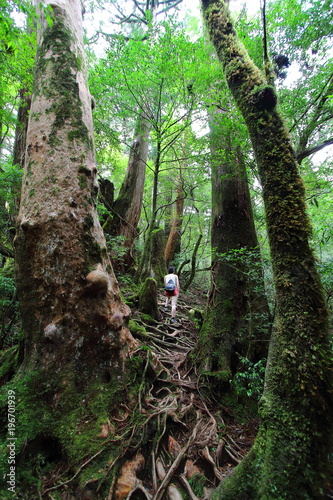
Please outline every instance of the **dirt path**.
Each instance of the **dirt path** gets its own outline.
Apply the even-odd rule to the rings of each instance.
[[[149,346],[151,355],[150,362],[146,350],[142,351],[146,357],[145,369],[142,377],[146,379],[149,363],[153,363],[156,375],[139,397],[141,414],[145,417],[143,421],[133,434],[142,436],[142,441],[133,446],[129,443],[126,456],[130,457],[124,464],[119,478],[109,496],[110,499],[122,500],[126,498],[159,500],[164,499],[176,500],[184,498],[201,500],[208,499],[218,484],[243,457],[253,440],[253,430],[241,428],[233,425],[225,412],[216,410],[217,406],[204,396],[204,390],[191,363],[190,356],[198,335],[195,324],[189,318],[189,307],[184,299],[180,299],[177,309],[177,324],[171,324],[171,311],[164,312],[164,298],[162,293],[159,298],[160,321],[153,324],[147,324],[137,316],[136,320],[146,329],[143,345]]]

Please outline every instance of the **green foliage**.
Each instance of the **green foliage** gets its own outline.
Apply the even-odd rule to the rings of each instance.
[[[199,498],[202,498],[204,494],[204,488],[206,485],[207,480],[206,480],[205,476],[199,474],[195,474],[189,479],[189,483],[192,489],[194,494]]]
[[[333,259],[322,262],[317,265],[320,274],[321,280],[326,296],[327,302],[330,307],[332,313],[333,305],[332,301],[333,297]]]
[[[248,284],[247,291],[250,301],[252,296],[255,297],[266,294],[266,288],[273,286],[266,280],[266,284],[262,279],[263,273],[265,278],[271,274],[270,263],[269,258],[263,258],[259,248],[250,249],[244,247],[237,249],[233,249],[224,253],[218,253],[213,249],[214,256],[219,260],[224,262],[233,267],[240,279],[245,279]],[[250,307],[248,319],[251,321],[255,321],[255,317],[260,313],[254,308]],[[267,317],[267,322],[261,323],[264,328],[270,329],[270,324]]]
[[[3,348],[14,346],[22,339],[22,332],[19,321],[18,303],[15,296],[16,290],[15,280],[11,276],[10,266],[6,265],[3,269],[0,269],[0,320],[1,324],[0,331],[0,346]]]
[[[15,224],[15,219],[18,208],[18,199],[23,173],[21,169],[18,165],[13,165],[10,161],[0,163],[0,227],[2,227],[2,235],[8,235],[8,232],[11,226]]]
[[[21,0],[15,1],[5,0],[0,3],[0,65],[1,69],[0,82],[0,141],[4,149],[3,153],[9,157],[16,123],[16,112],[19,92],[23,89],[28,90],[32,84],[32,70],[34,61],[35,47],[35,35],[28,32],[18,24],[18,12],[31,18],[34,16],[34,10],[30,2]]]
[[[232,384],[236,392],[240,396],[245,396],[258,399],[261,397],[263,390],[265,373],[266,359],[259,360],[258,362],[254,363],[245,357],[239,356],[242,366],[232,379]]]
[[[118,236],[114,236],[114,237],[108,234],[105,235],[106,239],[107,245],[108,250],[113,253],[112,254],[113,258],[116,258],[118,262],[121,262],[123,257],[125,256],[127,250],[125,246],[124,245],[125,237],[120,235]]]

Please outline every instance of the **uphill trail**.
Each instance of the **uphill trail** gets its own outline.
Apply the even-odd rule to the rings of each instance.
[[[159,320],[153,322],[145,320],[138,311],[134,314],[135,320],[143,328],[136,338],[140,342],[135,356],[141,355],[144,361],[143,365],[141,391],[138,396],[139,406],[134,410],[140,413],[141,418],[132,432],[133,439],[128,441],[124,463],[117,481],[110,492],[109,499],[123,500],[131,498],[137,500],[145,499],[154,500],[168,499],[173,500],[183,499],[202,500],[210,498],[212,492],[223,478],[239,463],[252,444],[256,429],[257,422],[250,421],[245,425],[236,424],[231,412],[219,402],[212,400],[205,389],[204,381],[200,379],[191,361],[191,354],[198,336],[198,330],[190,315],[190,310],[194,307],[204,307],[204,298],[194,294],[181,294],[177,307],[177,324],[171,323],[171,310],[164,311],[165,297],[158,291]]]

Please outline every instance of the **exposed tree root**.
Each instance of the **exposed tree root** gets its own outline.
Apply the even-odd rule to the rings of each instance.
[[[151,325],[139,319],[135,319],[143,325],[147,333],[138,332],[137,339],[142,342],[133,355],[142,357],[142,369],[135,401],[126,398],[108,422],[103,424],[100,437],[103,441],[100,451],[80,466],[70,479],[63,481],[58,476],[56,485],[42,490],[42,498],[51,499],[51,492],[71,485],[86,466],[101,454],[111,442],[120,447],[120,452],[104,469],[102,477],[91,478],[85,485],[90,494],[86,497],[95,500],[179,500],[186,498],[193,500],[205,500],[230,471],[242,458],[251,445],[254,432],[250,437],[237,435],[238,430],[227,426],[214,404],[201,394],[199,380],[189,361],[189,353],[195,345],[197,333],[194,323],[188,319],[188,308],[180,303],[177,311],[179,323],[175,326],[169,323],[169,314],[163,311],[164,300],[161,294],[159,302],[161,321]],[[107,494],[102,495],[106,484],[110,485]]]

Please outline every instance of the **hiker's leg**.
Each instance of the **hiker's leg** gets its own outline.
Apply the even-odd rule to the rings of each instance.
[[[166,297],[165,308],[169,307],[168,306],[169,302],[169,297],[168,296]]]
[[[176,314],[176,309],[177,305],[178,295],[173,295],[171,301],[171,317],[174,318],[175,318]]]

